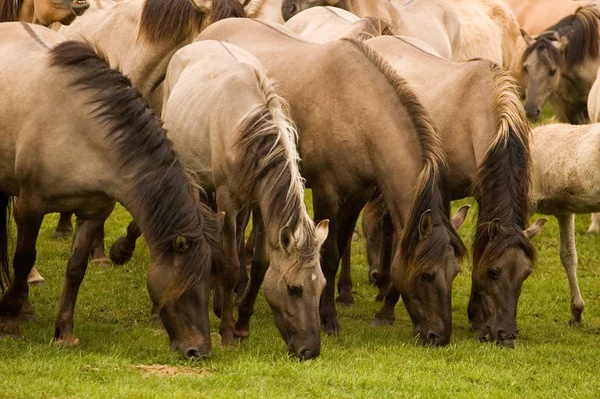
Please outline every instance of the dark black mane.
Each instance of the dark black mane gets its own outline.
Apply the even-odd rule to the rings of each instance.
[[[0,22],[9,22],[18,21],[18,17],[20,8],[22,4],[23,0],[0,0]]]
[[[141,210],[141,219],[137,221],[144,229],[143,233],[147,241],[156,247],[158,256],[165,257],[171,253],[173,240],[179,235],[185,235],[191,242],[185,258],[180,264],[175,284],[163,295],[168,299],[175,299],[185,291],[195,286],[209,274],[212,265],[221,261],[221,249],[215,217],[208,207],[195,200],[197,193],[170,142],[167,138],[160,119],[156,117],[139,93],[121,73],[108,67],[105,56],[96,52],[89,44],[75,41],[66,41],[56,46],[49,52],[50,64],[73,74],[72,86],[91,92],[90,105],[95,106],[95,117],[106,127],[108,147],[115,151],[124,169],[134,174],[132,190]],[[91,135],[95,132],[84,132]]]

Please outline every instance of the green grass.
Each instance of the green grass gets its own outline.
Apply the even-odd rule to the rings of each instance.
[[[142,244],[128,265],[105,268],[90,266],[80,292],[75,315],[75,332],[82,342],[78,349],[59,348],[53,341],[54,322],[57,312],[70,243],[53,241],[50,237],[58,217],[52,215],[46,218],[39,240],[37,265],[47,281],[45,286],[30,291],[38,316],[36,323],[22,323],[22,339],[0,339],[0,398],[69,397],[101,398],[248,397],[418,397],[529,398],[598,397],[600,393],[600,254],[597,250],[600,236],[585,234],[589,220],[587,215],[577,216],[576,229],[580,265],[579,276],[583,297],[586,302],[583,327],[569,328],[569,296],[567,280],[558,257],[558,233],[556,220],[550,219],[534,243],[539,252],[539,262],[532,276],[525,282],[519,306],[519,326],[521,331],[516,349],[512,350],[477,341],[477,333],[470,331],[466,315],[470,284],[470,265],[467,260],[454,283],[452,344],[443,348],[428,348],[417,345],[412,335],[412,326],[403,305],[397,308],[395,326],[375,329],[369,324],[379,304],[374,302],[375,288],[368,284],[363,240],[353,243],[353,270],[356,305],[351,308],[338,308],[342,332],[339,337],[323,336],[321,357],[301,363],[288,357],[265,300],[259,296],[250,337],[236,348],[226,349],[214,344],[212,357],[205,361],[186,361],[168,350],[167,334],[149,324],[149,300],[145,285],[145,268],[149,261],[148,249]],[[106,242],[109,246],[125,229],[129,216],[120,206],[107,223]],[[172,365],[174,375],[154,374],[139,366]],[[470,246],[473,218],[472,214],[460,232]],[[218,320],[211,314],[212,330],[216,335]],[[471,201],[465,200],[454,203],[454,209]]]

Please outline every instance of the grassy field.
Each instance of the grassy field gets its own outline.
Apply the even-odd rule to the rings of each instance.
[[[102,398],[246,397],[424,397],[524,397],[599,397],[600,390],[600,255],[597,249],[600,237],[585,234],[590,216],[577,217],[577,240],[580,263],[580,283],[586,306],[583,327],[569,328],[569,297],[567,280],[558,257],[558,233],[556,221],[552,218],[534,242],[539,252],[539,262],[532,276],[525,282],[519,308],[520,335],[515,351],[476,341],[478,333],[470,331],[466,316],[470,282],[470,265],[467,260],[454,284],[453,320],[454,328],[451,345],[443,348],[425,348],[415,343],[409,318],[403,307],[397,307],[395,326],[383,328],[370,327],[372,316],[379,306],[374,300],[376,289],[368,284],[363,240],[353,243],[353,268],[357,303],[353,308],[339,308],[342,332],[339,337],[323,337],[321,357],[301,363],[288,357],[265,300],[259,298],[250,338],[234,349],[225,349],[214,343],[212,358],[205,361],[188,362],[168,350],[167,334],[149,324],[149,301],[145,286],[145,268],[149,259],[147,248],[142,244],[131,262],[124,266],[103,268],[91,266],[81,289],[75,316],[75,332],[83,343],[76,349],[61,348],[53,343],[53,330],[70,243],[51,240],[51,233],[57,219],[54,215],[46,219],[39,239],[37,265],[47,281],[45,286],[32,289],[31,294],[38,316],[37,322],[22,324],[22,338],[0,340],[0,398],[69,397]],[[111,244],[124,229],[130,217],[120,207],[107,224],[107,245]],[[460,231],[466,243],[471,244],[472,216]],[[217,319],[211,316],[216,342]],[[454,208],[470,201],[455,203]]]

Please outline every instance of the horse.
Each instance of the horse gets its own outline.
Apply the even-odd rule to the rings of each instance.
[[[77,16],[81,16],[90,6],[87,0],[61,0],[57,1],[49,0],[0,0],[0,22],[11,22],[18,21],[39,24],[47,27],[56,22],[66,25],[70,24]]]
[[[598,3],[597,0],[506,0],[512,9],[521,27],[530,34],[537,35],[545,31],[545,28],[549,26],[556,21],[574,13],[579,7],[591,4]]]
[[[389,23],[391,31],[394,35],[403,35],[417,38],[428,44],[443,56],[447,58],[455,58],[459,52],[461,37],[459,18],[450,5],[444,0],[411,0],[400,2],[363,0],[284,0],[281,7],[284,20],[288,20],[298,13],[311,7],[320,6],[334,6],[350,12],[361,18],[370,17],[377,17]]]
[[[532,148],[533,172],[531,197],[537,212],[555,216],[559,223],[560,239],[560,258],[568,278],[570,290],[571,324],[578,325],[582,323],[582,315],[584,304],[579,287],[577,276],[578,263],[574,231],[574,214],[600,212],[600,191],[598,190],[600,179],[598,172],[598,150],[600,146],[600,124],[596,123],[588,125],[550,124],[534,128],[534,144]]]
[[[394,69],[406,77],[429,112],[439,130],[444,153],[450,172],[447,186],[452,200],[474,195],[479,207],[479,212],[473,247],[472,291],[468,312],[473,328],[481,331],[482,336],[491,335],[493,339],[507,346],[514,346],[517,335],[516,311],[522,283],[531,271],[537,253],[529,240],[539,232],[544,222],[540,220],[527,228],[530,209],[528,199],[530,183],[530,128],[523,111],[514,82],[498,65],[486,60],[457,63],[434,56],[394,36],[382,36],[368,40],[367,44],[387,59]],[[394,321],[393,309],[399,294],[392,289],[387,295],[382,309],[377,313],[374,321],[375,325],[387,325]],[[383,211],[373,212],[363,214],[363,223],[377,225],[366,219],[377,218]],[[390,276],[382,257],[378,278]],[[384,234],[384,244],[391,245],[389,234]]]
[[[304,38],[311,41],[322,42],[327,42],[339,39],[345,37],[361,40],[366,40],[372,37],[384,34],[392,34],[390,27],[385,21],[374,17],[360,18],[351,13],[339,8],[333,7],[312,7],[295,15],[285,23],[286,28],[290,29]]]
[[[244,7],[247,17],[252,18],[257,18],[266,19],[283,25],[285,22],[282,16],[281,8],[282,0],[239,0]]]
[[[216,217],[209,208],[198,202],[198,187],[192,184],[160,122],[125,76],[110,68],[105,58],[88,44],[70,41],[60,43],[60,35],[48,29],[22,23],[0,24],[1,49],[2,55],[0,81],[1,87],[0,130],[4,138],[0,184],[2,209],[0,243],[3,296],[0,302],[0,335],[19,335],[19,318],[28,290],[26,278],[36,259],[36,241],[44,215],[50,212],[71,211],[78,215],[54,337],[59,344],[66,346],[78,345],[79,340],[73,332],[73,314],[78,291],[86,271],[89,252],[97,233],[118,200],[134,216],[146,238],[152,257],[147,280],[151,300],[160,307],[160,316],[170,338],[171,348],[188,358],[209,356],[211,348],[210,326],[208,318],[208,292],[211,270],[220,270],[223,256],[218,236]],[[9,279],[7,249],[8,209],[11,203],[11,196],[15,196],[14,215],[17,226],[17,241],[13,263],[13,278],[6,290]],[[32,113],[29,106],[35,102],[40,112]]]
[[[244,16],[244,12],[238,0],[214,0],[208,4],[201,0],[134,0],[118,3],[109,9],[90,18],[85,18],[61,29],[60,33],[69,39],[85,39],[94,43],[105,51],[111,65],[120,69],[131,81],[133,85],[149,103],[152,109],[159,115],[162,109],[162,87],[168,64],[173,54],[180,48],[189,43],[203,28],[216,21],[224,18]],[[72,233],[71,216],[68,212],[62,215],[55,230],[55,237],[60,238],[70,237]],[[104,248],[102,230],[92,250],[92,261],[101,264],[109,264]]]
[[[446,169],[437,134],[426,112],[404,79],[397,75],[386,62],[362,42],[347,39],[321,44],[308,42],[285,28],[267,21],[248,19],[229,19],[213,24],[199,35],[198,40],[220,40],[237,45],[255,56],[279,84],[279,92],[290,104],[292,116],[298,128],[302,173],[312,190],[315,220],[329,219],[329,234],[323,246],[321,263],[327,283],[321,299],[320,313],[322,326],[330,334],[340,333],[334,299],[335,277],[340,259],[361,210],[377,186],[388,205],[401,241],[392,263],[403,271],[401,284],[415,332],[425,342],[441,345],[449,342],[451,331],[451,282],[459,267],[465,247],[449,220],[449,203],[444,192]],[[444,277],[424,285],[421,274],[435,272]]]
[[[534,39],[522,30],[523,36],[528,46],[522,56],[523,74],[527,81],[527,98],[525,109],[530,120],[535,121],[539,118],[543,106],[548,99],[560,121],[575,124],[589,124],[589,117],[587,109],[587,98],[596,76],[600,61],[599,25],[600,11],[594,6],[579,7],[575,13],[564,18]]]

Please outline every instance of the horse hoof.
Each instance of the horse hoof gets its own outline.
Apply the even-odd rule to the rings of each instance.
[[[569,322],[570,326],[577,327],[581,327],[583,323],[582,316],[582,311],[577,311],[579,312],[573,312],[571,318]]]
[[[221,346],[226,347],[233,347],[237,345],[237,341],[234,336],[233,332],[229,332],[225,333],[221,333]]]
[[[97,266],[102,267],[106,267],[111,266],[111,261],[105,257],[100,257],[102,258],[96,258],[91,260],[90,263]]]
[[[125,251],[120,248],[123,244],[122,245],[122,241],[126,241],[126,237],[120,237],[112,246],[110,250],[110,258],[114,264],[118,265],[122,265],[129,261],[132,257],[134,251],[130,252]]]
[[[587,231],[588,234],[595,234],[600,233],[600,226],[590,226],[588,230]]]
[[[339,335],[340,331],[340,327],[339,324],[336,319],[331,319],[333,320],[322,320],[322,327],[324,331],[325,332],[329,335],[331,336],[335,336]]]
[[[13,338],[20,338],[20,332],[19,319],[12,317],[0,316],[0,337],[5,336]]]
[[[234,334],[235,338],[242,340],[248,338],[250,334],[249,330],[249,326],[245,325],[246,326],[238,325],[240,326],[236,325],[239,324],[237,322],[234,330]]]
[[[337,303],[343,306],[349,307],[354,305],[355,302],[353,296],[352,292],[348,291],[342,291],[337,297],[335,300],[336,302]]]
[[[67,240],[71,238],[72,234],[72,229],[71,231],[65,230],[55,230],[53,233],[52,237],[57,240]]]
[[[75,347],[79,345],[80,344],[80,340],[73,334],[65,334],[61,336],[60,336],[56,339],[56,343],[61,346],[66,347]]]
[[[44,285],[45,281],[44,277],[39,273],[35,267],[31,270],[31,271],[29,275],[28,274],[27,283],[31,286],[40,286]]]
[[[376,314],[372,322],[371,321],[371,326],[376,327],[388,327],[393,325],[395,321],[395,317],[387,317],[377,314]]]

